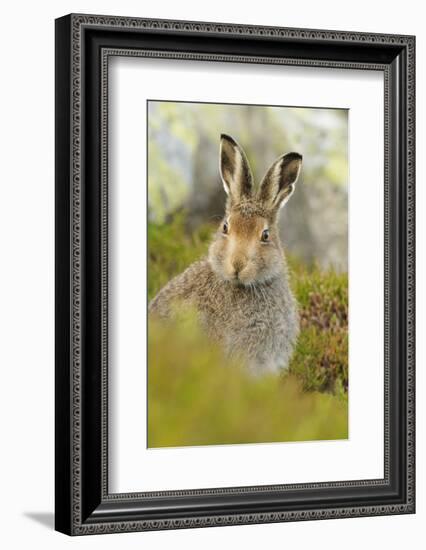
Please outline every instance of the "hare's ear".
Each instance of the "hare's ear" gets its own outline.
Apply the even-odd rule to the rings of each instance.
[[[259,199],[266,207],[274,209],[284,206],[294,191],[296,182],[298,178],[302,164],[302,156],[294,151],[278,158],[270,167],[263,179],[259,189]]]
[[[253,177],[245,154],[243,150],[233,138],[225,134],[221,134],[220,147],[220,172],[223,184],[226,192],[233,203],[237,203],[244,198],[252,196],[253,182]]]

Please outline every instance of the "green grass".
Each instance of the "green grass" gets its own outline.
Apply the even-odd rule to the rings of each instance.
[[[148,223],[148,242],[149,246],[148,261],[148,298],[152,299],[155,295],[171,278],[185,270],[190,264],[205,254],[212,235],[213,227],[208,225],[202,226],[190,234],[185,231],[185,218],[184,213],[179,213],[168,224],[157,225],[152,223]]]
[[[331,270],[323,271],[317,266],[306,266],[295,258],[288,258],[292,286],[300,306],[301,330],[289,370],[279,376],[268,376],[257,379],[247,374],[241,364],[225,362],[220,349],[215,348],[202,334],[194,321],[194,315],[185,313],[174,326],[150,320],[149,330],[148,441],[150,447],[331,439],[348,438],[347,412],[348,406],[348,287],[347,274],[339,274]],[[213,229],[208,224],[191,233],[185,232],[185,219],[183,213],[165,225],[149,225],[148,290],[150,298],[175,275],[206,253]]]
[[[285,380],[273,375],[257,378],[248,375],[242,366],[236,362],[226,362],[221,352],[200,331],[194,321],[195,316],[181,316],[176,324],[170,325],[151,320],[149,330],[148,426],[148,447],[154,447],[250,443],[339,439],[348,438],[347,401],[325,393],[303,391],[296,376],[287,376]]]

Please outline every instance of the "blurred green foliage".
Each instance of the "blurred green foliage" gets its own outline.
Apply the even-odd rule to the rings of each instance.
[[[337,273],[330,269],[324,271],[315,265],[308,267],[294,256],[288,259],[292,286],[299,302],[301,318],[301,331],[289,371],[280,375],[255,378],[247,374],[241,364],[226,362],[220,351],[199,330],[192,315],[183,313],[178,322],[172,325],[150,321],[148,346],[149,362],[148,389],[148,443],[150,447],[312,440],[343,439],[348,437],[348,293],[347,274]],[[185,231],[185,214],[181,213],[163,224],[149,223],[148,291],[150,299],[174,276],[181,272],[192,262],[205,255],[214,227],[207,223],[192,231]]]
[[[150,321],[149,334],[148,421],[148,447],[154,447],[273,442],[347,438],[347,402],[331,395],[316,392],[304,393],[296,378],[287,376],[285,380],[273,375],[256,378],[247,374],[242,366],[235,362],[226,362],[220,351],[202,334],[194,321],[194,316],[189,316],[172,325]]]
[[[173,277],[186,269],[190,264],[198,259],[206,253],[213,229],[212,225],[206,224],[198,227],[196,231],[185,232],[185,212],[180,212],[166,223],[160,224],[148,222],[148,241],[149,245],[148,262],[148,300],[152,299],[159,290]]]

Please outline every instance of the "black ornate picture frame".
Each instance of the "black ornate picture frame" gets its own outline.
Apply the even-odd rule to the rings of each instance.
[[[415,513],[414,393],[414,336],[415,66],[415,37],[407,36],[191,22],[72,14],[56,20],[56,445],[56,530],[71,535],[78,535],[134,531]],[[319,483],[119,494],[108,492],[108,356],[107,203],[108,185],[107,140],[108,107],[107,78],[109,56],[127,56],[318,67],[382,71],[384,75],[385,243],[385,284],[384,479]]]

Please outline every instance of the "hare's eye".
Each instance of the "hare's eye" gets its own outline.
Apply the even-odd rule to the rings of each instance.
[[[222,229],[224,234],[227,234],[228,232],[228,224],[226,221],[223,225],[223,228]]]
[[[262,232],[262,234],[261,238],[262,242],[268,242],[269,240],[269,231],[270,230],[266,229]]]

